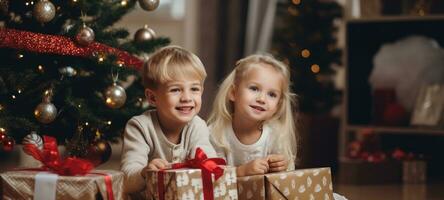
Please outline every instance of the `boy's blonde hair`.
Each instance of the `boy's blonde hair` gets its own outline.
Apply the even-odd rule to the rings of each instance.
[[[231,125],[233,119],[234,107],[233,102],[230,101],[229,96],[230,91],[233,89],[250,70],[254,70],[254,64],[266,64],[271,66],[280,73],[282,74],[283,80],[282,96],[279,102],[277,111],[271,119],[265,122],[266,123],[271,125],[273,129],[273,134],[279,134],[277,144],[282,144],[283,154],[289,159],[290,164],[294,164],[296,159],[297,149],[296,134],[297,136],[293,106],[296,103],[295,96],[297,96],[290,91],[290,73],[289,69],[286,65],[270,56],[266,55],[252,55],[238,61],[233,71],[225,79],[220,86],[214,102],[213,109],[209,118],[208,123],[212,128],[212,133],[216,141],[220,146],[224,147],[225,151],[229,152],[228,146],[226,143],[225,132],[225,128]]]
[[[160,84],[164,84],[168,81],[175,80],[179,78],[190,77],[196,78],[203,83],[207,75],[204,67],[202,63],[198,57],[192,53],[178,46],[167,46],[160,49],[153,54],[146,63],[143,68],[142,73],[143,84],[145,88],[156,89]]]

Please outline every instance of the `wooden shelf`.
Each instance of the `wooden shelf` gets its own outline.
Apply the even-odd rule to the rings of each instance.
[[[357,131],[363,129],[370,129],[374,130],[375,133],[392,134],[414,134],[435,135],[440,135],[444,136],[444,129],[433,128],[425,127],[397,127],[379,126],[375,126],[371,125],[367,126],[361,125],[363,126],[357,125],[349,125],[345,127],[347,131]]]

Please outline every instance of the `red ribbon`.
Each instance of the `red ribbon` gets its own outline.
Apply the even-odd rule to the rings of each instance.
[[[106,188],[108,199],[109,200],[114,200],[114,195],[112,185],[112,180],[110,175],[105,173],[92,172],[88,174],[92,174],[101,175],[105,177],[105,182]]]
[[[30,155],[43,164],[42,170],[49,171],[53,172],[59,175],[69,176],[80,175],[85,175],[94,168],[93,164],[89,161],[81,159],[74,157],[69,157],[63,160],[60,156],[57,147],[57,142],[55,138],[48,136],[44,136],[44,142],[43,149],[39,150],[35,144],[25,144],[23,148],[24,152]]]
[[[211,174],[215,174],[215,180],[219,179],[223,174],[225,170],[218,165],[226,165],[225,159],[219,158],[208,158],[207,156],[201,148],[196,148],[195,159],[190,159],[183,163],[176,163],[172,165],[172,169],[191,168],[196,169],[200,169],[202,174],[203,190],[205,200],[214,200],[213,187],[212,178]],[[164,176],[165,170],[160,170],[158,174],[158,185],[159,199],[164,200]]]
[[[127,66],[131,66],[139,70],[143,65],[143,61],[133,56],[127,52],[119,50],[97,42],[93,42],[87,46],[79,46],[70,38],[62,36],[50,35],[25,31],[4,28],[0,28],[0,48],[4,47],[33,52],[50,54],[65,55],[83,57],[89,57],[93,56],[93,53],[103,53],[116,55],[118,60],[122,62]]]

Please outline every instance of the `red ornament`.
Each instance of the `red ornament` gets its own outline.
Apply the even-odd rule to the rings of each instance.
[[[398,148],[394,150],[392,154],[392,156],[393,158],[398,160],[402,160],[406,157],[406,153],[400,149]]]
[[[110,145],[107,141],[100,139],[99,139],[95,141],[89,146],[87,154],[84,158],[90,161],[95,165],[93,166],[97,166],[106,162],[110,157],[112,153],[112,150]]]
[[[383,116],[383,121],[388,125],[395,125],[393,126],[399,125],[403,125],[408,119],[408,115],[406,110],[398,103],[389,103],[385,109]]]
[[[3,146],[2,150],[8,152],[12,151],[14,148],[15,141],[14,139],[10,137],[7,137],[0,142],[2,142],[2,146]]]

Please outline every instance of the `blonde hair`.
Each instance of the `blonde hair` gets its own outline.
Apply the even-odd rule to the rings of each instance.
[[[142,73],[143,84],[145,88],[156,89],[159,84],[163,84],[169,81],[174,80],[178,78],[188,77],[190,76],[199,80],[203,83],[207,75],[204,67],[202,63],[198,57],[192,53],[178,46],[167,46],[160,49],[153,54],[146,63],[143,68]]]
[[[253,70],[254,64],[266,64],[271,66],[280,73],[282,74],[283,80],[282,96],[278,105],[278,108],[273,117],[265,122],[266,123],[271,125],[274,133],[279,134],[278,139],[278,144],[283,144],[283,154],[290,160],[290,164],[294,164],[297,152],[297,144],[296,139],[297,131],[295,123],[295,117],[293,114],[296,101],[295,98],[296,95],[291,92],[290,87],[290,72],[288,67],[283,63],[267,55],[251,55],[236,62],[236,65],[232,72],[227,76],[220,86],[214,102],[213,109],[209,118],[208,123],[212,128],[212,133],[216,143],[224,148],[228,152],[229,150],[226,143],[225,132],[225,127],[230,126],[233,120],[232,115],[234,112],[234,107],[228,96],[229,92],[234,88],[233,86],[239,83],[242,78],[251,70]]]

